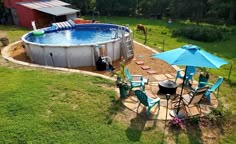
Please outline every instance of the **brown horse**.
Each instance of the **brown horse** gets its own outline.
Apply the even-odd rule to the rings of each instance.
[[[138,32],[139,31],[143,31],[144,35],[146,35],[146,28],[141,24],[138,24],[136,27]]]

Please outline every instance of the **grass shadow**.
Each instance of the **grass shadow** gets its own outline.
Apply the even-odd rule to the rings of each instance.
[[[236,87],[236,82],[235,81],[227,80],[226,80],[229,84],[231,88],[235,89]]]

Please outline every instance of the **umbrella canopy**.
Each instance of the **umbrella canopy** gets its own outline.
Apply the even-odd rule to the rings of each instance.
[[[228,62],[222,59],[203,50],[199,47],[195,45],[185,45],[181,47],[176,49],[153,55],[152,57],[154,58],[158,58],[165,61],[170,64],[172,65],[189,66],[201,67],[214,68],[218,68],[222,65],[227,64]]]

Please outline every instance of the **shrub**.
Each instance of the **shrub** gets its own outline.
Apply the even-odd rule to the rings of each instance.
[[[0,42],[1,42],[3,46],[7,46],[9,43],[9,39],[7,37],[6,33],[0,33]]]
[[[177,36],[181,36],[194,40],[206,42],[211,42],[219,40],[222,40],[223,38],[223,36],[220,30],[207,27],[191,26],[190,27],[186,27],[178,29],[172,32],[172,36],[177,37]]]
[[[208,115],[209,120],[214,121],[218,120],[216,119],[218,118],[222,118],[230,116],[232,113],[230,110],[223,106],[223,105],[221,101],[220,100],[217,108],[210,108],[211,111]]]
[[[231,32],[231,29],[224,24],[225,25],[219,26],[217,26],[217,29],[223,32]]]

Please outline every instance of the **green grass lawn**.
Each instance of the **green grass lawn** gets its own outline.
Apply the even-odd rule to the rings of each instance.
[[[177,143],[201,143],[201,130],[197,128],[189,132],[184,131],[176,132],[169,131],[169,134],[164,137],[161,129],[159,128],[148,130],[140,130],[139,127],[143,120],[133,120],[134,122],[139,121],[131,126],[122,120],[111,120],[112,115],[117,115],[117,113],[122,113],[122,106],[117,100],[116,94],[113,89],[113,82],[95,77],[86,76],[78,74],[70,74],[37,70],[23,70],[10,68],[1,65],[0,70],[1,77],[0,78],[1,83],[0,98],[0,143],[134,143],[158,143],[163,142],[173,141]],[[194,41],[183,38],[171,38],[171,30],[185,26],[183,23],[174,21],[174,25],[168,26],[165,20],[156,20],[113,17],[101,17],[97,20],[104,22],[122,24],[129,24],[134,33],[134,39],[142,43],[144,42],[144,36],[139,32],[135,31],[136,24],[141,23],[148,27],[148,38],[147,45],[158,50],[163,50],[162,42],[165,41],[165,50],[176,48],[188,43],[195,44],[210,52],[226,59],[231,63],[235,63],[236,49],[236,33],[227,33],[228,40],[211,43],[206,43]],[[231,79],[232,82],[231,87],[226,80],[220,88],[220,99],[223,103],[233,114],[227,116],[222,130],[224,134],[219,138],[221,143],[234,143],[236,134],[234,130],[236,127],[235,113],[236,107],[235,96],[236,98],[236,91],[235,87],[236,83],[236,68],[233,64]],[[0,25],[0,31],[7,34],[11,42],[18,40],[24,34],[29,30],[10,26],[8,27]],[[214,81],[218,75],[222,75],[227,79],[230,65],[226,65],[217,70],[211,69],[211,80]]]
[[[156,130],[143,132],[142,137],[139,131],[128,127],[127,125],[117,122],[112,122],[111,116],[119,110],[121,106],[114,90],[114,82],[105,80],[101,78],[81,75],[77,74],[69,74],[37,70],[22,70],[0,67],[1,82],[0,85],[1,89],[0,94],[0,143],[85,143],[128,143],[138,136],[140,143],[148,143],[161,141],[160,137],[161,133]]]

